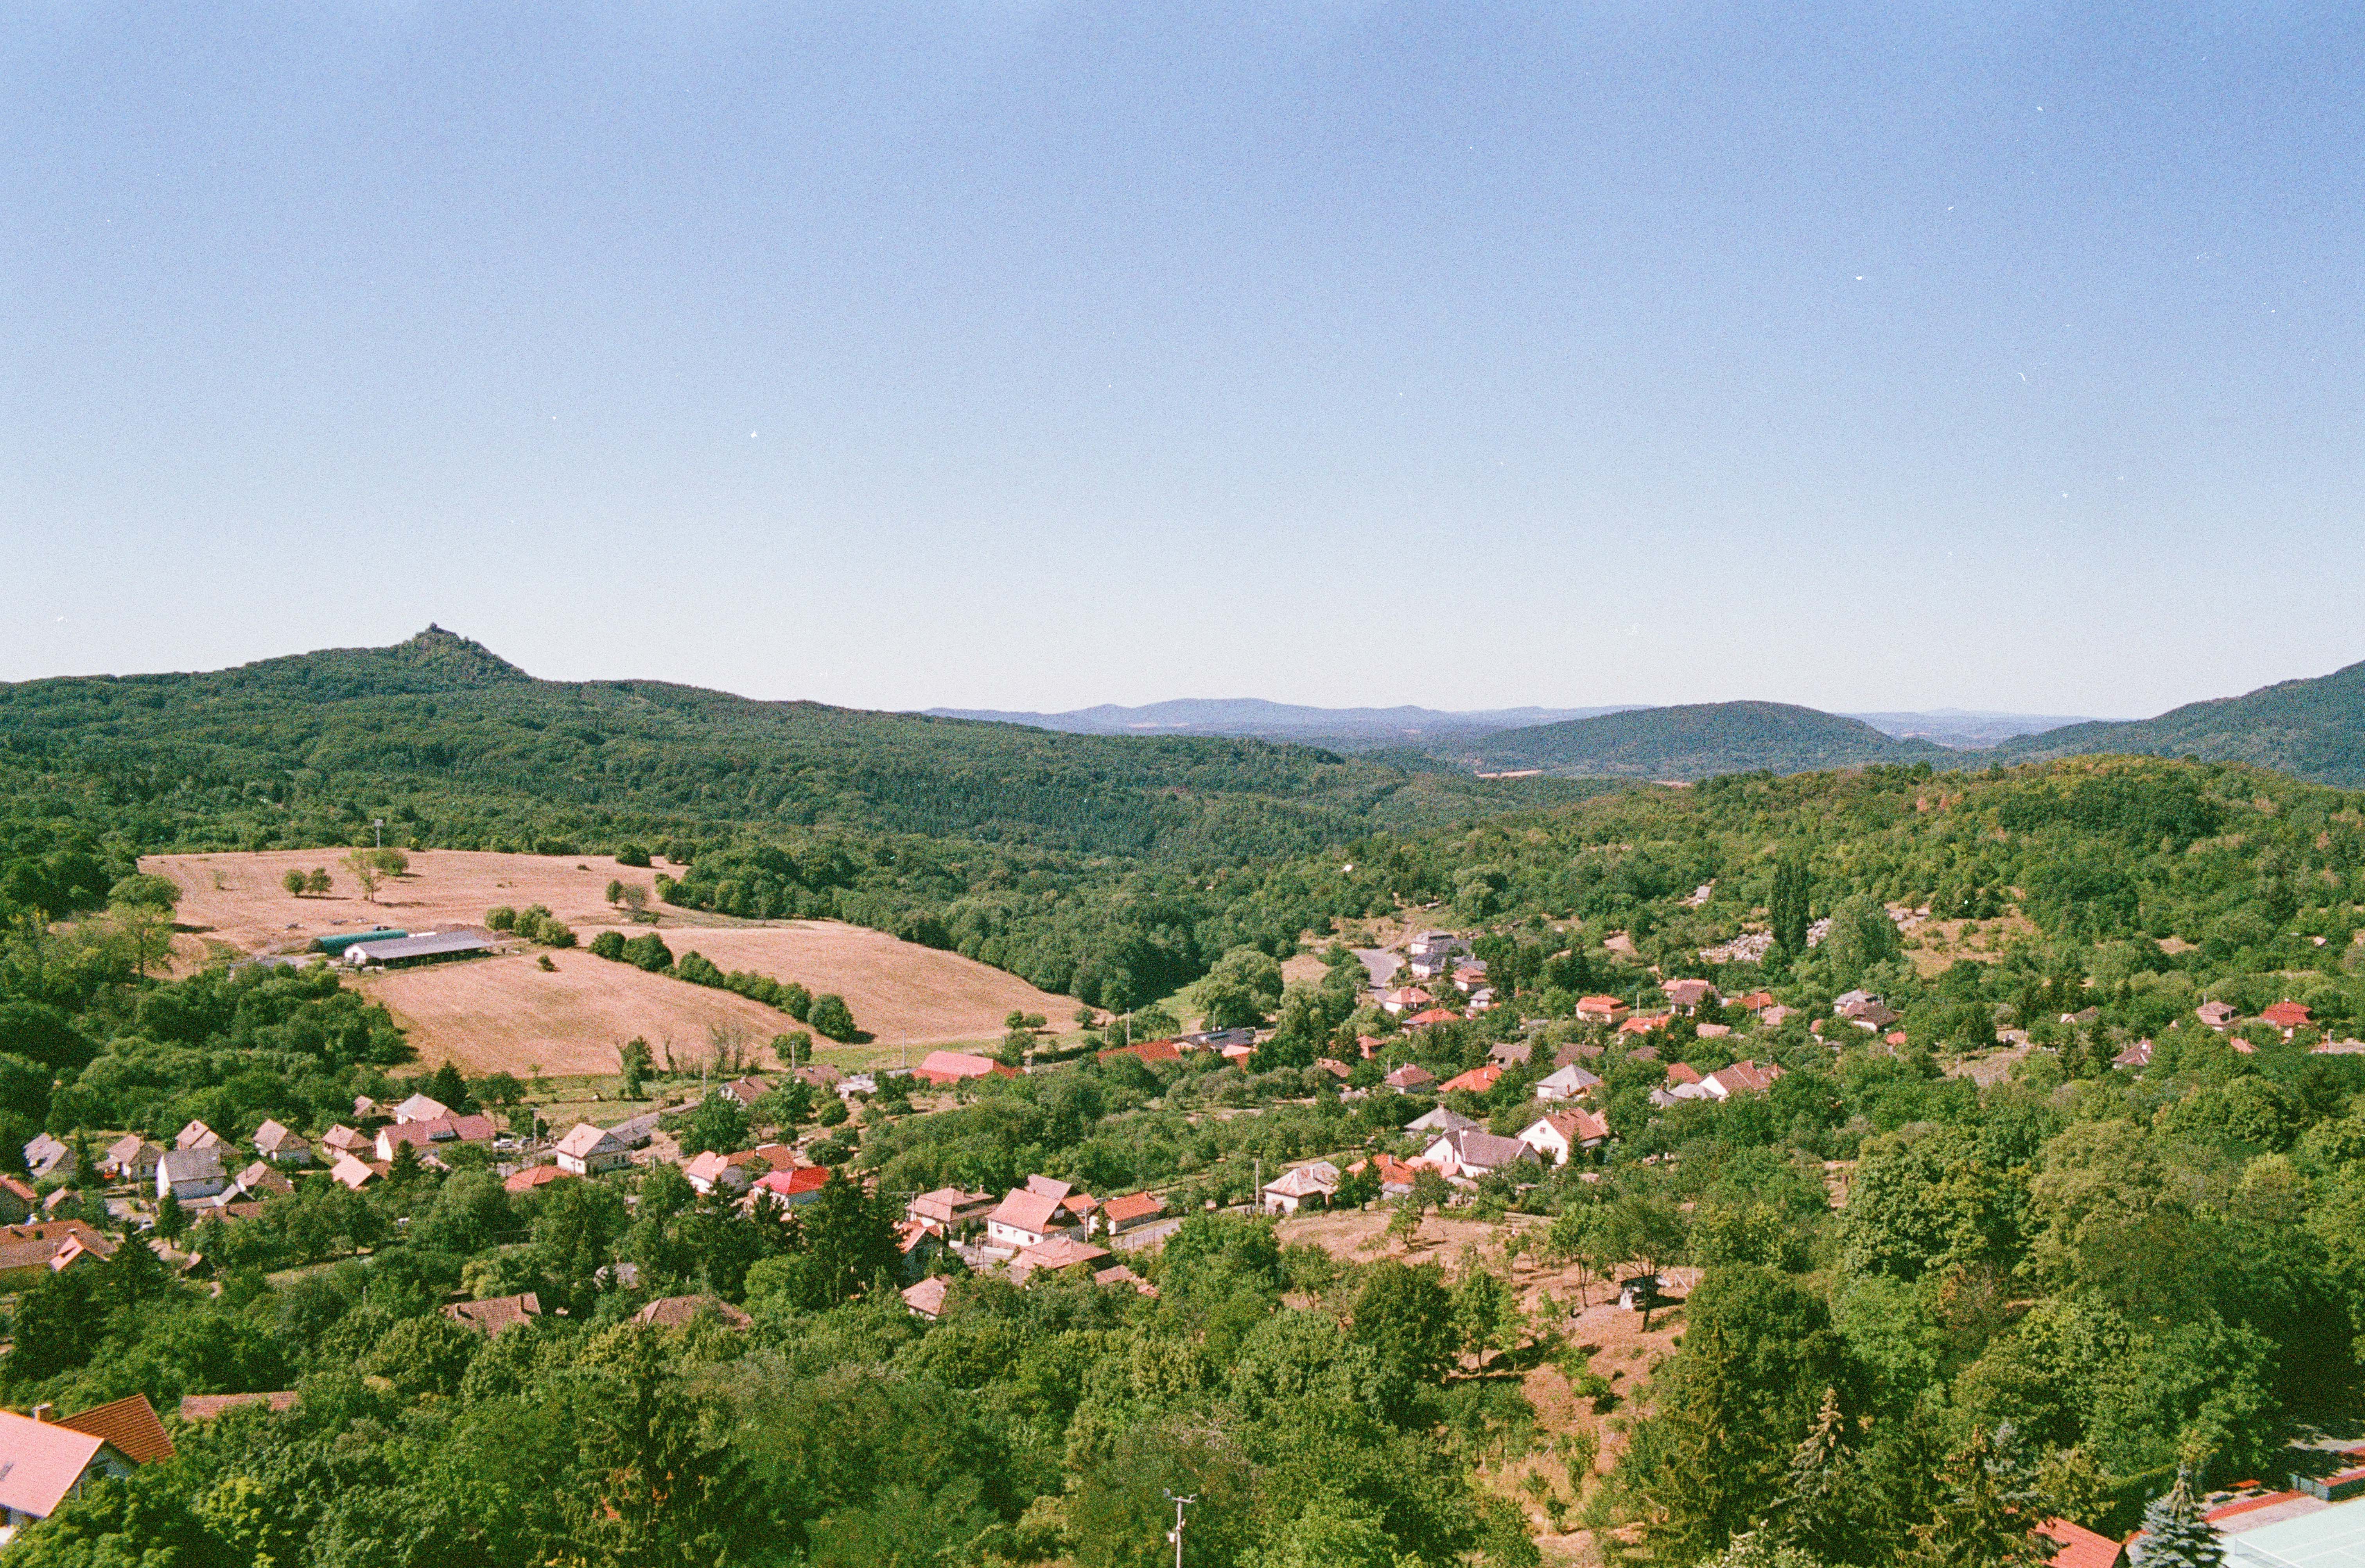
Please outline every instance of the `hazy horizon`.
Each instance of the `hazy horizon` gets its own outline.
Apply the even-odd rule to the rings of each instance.
[[[656,677],[771,699],[1051,712],[1224,689],[1313,706],[1575,707],[1766,699],[1836,711],[2146,714],[2337,668],[2365,655],[2365,454],[2361,19],[2329,5],[2196,11],[1475,6],[1452,11],[1342,1],[1290,6],[969,7],[925,11],[336,6],[241,12],[24,6],[1,17],[0,524],[22,608],[0,631],[0,678],[221,666],[320,646],[385,645],[436,620],[551,678]]]

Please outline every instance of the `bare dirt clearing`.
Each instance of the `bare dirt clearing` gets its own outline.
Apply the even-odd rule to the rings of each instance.
[[[636,935],[653,927],[621,924],[604,891],[611,879],[648,887],[652,874],[601,857],[548,857],[446,850],[410,852],[409,872],[382,882],[375,903],[363,901],[339,850],[316,850],[146,857],[141,868],[171,878],[184,890],[176,918],[196,933],[182,941],[202,961],[206,941],[246,953],[299,949],[318,935],[385,924],[410,930],[477,924],[491,906],[545,905],[586,943],[604,927]],[[468,1070],[524,1072],[534,1062],[554,1073],[613,1072],[618,1044],[636,1035],[686,1057],[709,1053],[709,1027],[738,1029],[756,1046],[800,1026],[788,1015],[739,997],[593,958],[579,948],[552,954],[557,973],[541,971],[529,952],[371,977],[359,983],[408,1029],[424,1062],[452,1059]],[[694,948],[724,969],[752,969],[845,997],[869,1046],[820,1048],[819,1059],[850,1065],[893,1059],[908,1047],[1000,1039],[1009,1012],[1044,1014],[1056,1031],[1072,1032],[1074,1002],[958,955],[907,944],[883,933],[832,922],[749,923],[667,908],[655,924],[677,956]],[[286,871],[328,868],[336,887],[328,897],[291,897],[281,883]]]

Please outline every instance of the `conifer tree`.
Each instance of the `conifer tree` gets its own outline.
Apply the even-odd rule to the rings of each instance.
[[[1810,877],[1803,857],[1795,853],[1785,856],[1777,865],[1769,904],[1770,925],[1777,946],[1792,957],[1805,952],[1810,922]]]
[[[2172,1488],[2147,1505],[2144,1518],[2145,1537],[2140,1552],[2141,1568],[2219,1568],[2225,1560],[2222,1546],[2214,1529],[2204,1519],[2191,1490],[2190,1470],[2180,1467]]]
[[[1783,1494],[1769,1532],[1781,1544],[1796,1547],[1819,1559],[1835,1560],[1844,1555],[1850,1541],[1860,1534],[1848,1504],[1848,1488],[1855,1455],[1847,1441],[1847,1426],[1834,1388],[1827,1387],[1816,1419],[1790,1459]]]
[[[1951,1456],[1943,1478],[1947,1491],[1933,1517],[1912,1529],[1914,1544],[1907,1559],[1920,1568],[2040,1568],[2054,1553],[2051,1542],[2035,1539],[2033,1477],[2007,1425],[1992,1434],[1976,1428],[1968,1443]]]

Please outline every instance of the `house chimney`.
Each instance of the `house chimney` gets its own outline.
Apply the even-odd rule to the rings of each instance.
[[[31,1412],[32,1418],[38,1422],[53,1423],[56,1418],[55,1413],[56,1407],[53,1403],[41,1403],[34,1406]]]

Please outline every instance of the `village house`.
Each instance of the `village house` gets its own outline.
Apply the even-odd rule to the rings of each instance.
[[[80,1495],[84,1485],[102,1477],[127,1477],[143,1460],[139,1451],[152,1459],[172,1457],[173,1448],[143,1394],[59,1420],[47,1406],[38,1406],[31,1417],[0,1410],[0,1548],[11,1542],[25,1528],[50,1517],[68,1497]],[[146,1414],[144,1422],[121,1406],[136,1404]]]
[[[1532,1059],[1534,1046],[1530,1040],[1523,1040],[1496,1042],[1488,1048],[1489,1060],[1506,1069],[1525,1065]]]
[[[72,1148],[45,1131],[25,1145],[23,1150],[28,1173],[36,1182],[53,1179],[69,1179],[76,1174]]]
[[[1006,1266],[1006,1273],[1013,1282],[1023,1286],[1037,1272],[1056,1271],[1081,1265],[1097,1268],[1110,1257],[1106,1250],[1066,1233],[1059,1233],[1020,1249]]]
[[[744,1109],[753,1105],[756,1101],[769,1091],[769,1084],[763,1079],[748,1076],[721,1085],[717,1092],[732,1099]]]
[[[2262,1021],[2281,1031],[2286,1040],[2292,1039],[2297,1028],[2312,1026],[2313,1022],[2311,1010],[2307,1006],[2286,999],[2270,1005],[2259,1015]]]
[[[112,1256],[118,1245],[80,1220],[43,1221],[0,1226],[0,1291],[20,1290],[89,1259],[103,1260]]]
[[[1618,1034],[1631,1040],[1665,1027],[1672,1019],[1673,1014],[1632,1014],[1618,1025]]]
[[[746,1201],[751,1204],[767,1197],[787,1208],[795,1209],[816,1201],[832,1176],[828,1167],[799,1167],[788,1170],[776,1170],[755,1180]]]
[[[339,1154],[329,1170],[331,1178],[349,1190],[357,1192],[372,1182],[382,1178],[386,1173],[380,1163],[364,1159],[353,1154]]]
[[[1105,1062],[1120,1057],[1130,1057],[1145,1064],[1179,1061],[1182,1056],[1182,1047],[1174,1038],[1137,1042],[1103,1049],[1096,1053],[1097,1059]]]
[[[1554,1166],[1565,1165],[1573,1154],[1597,1148],[1608,1140],[1609,1129],[1605,1117],[1588,1110],[1575,1109],[1549,1114],[1520,1131],[1519,1140],[1536,1151],[1541,1158]]]
[[[1326,1207],[1339,1184],[1339,1172],[1329,1161],[1317,1161],[1289,1170],[1262,1187],[1261,1207],[1267,1215],[1294,1215],[1302,1204],[1317,1201]]]
[[[322,1148],[328,1151],[331,1158],[342,1154],[366,1159],[375,1150],[375,1142],[372,1137],[352,1127],[341,1124],[333,1126],[321,1136],[319,1142]]]
[[[1451,978],[1455,988],[1465,994],[1471,993],[1485,984],[1488,970],[1485,962],[1473,958],[1461,960],[1453,966]]]
[[[942,1313],[951,1281],[944,1276],[931,1276],[903,1289],[900,1294],[911,1312],[927,1321],[936,1321]]]
[[[490,1118],[480,1114],[455,1115],[448,1114],[440,1117],[398,1123],[379,1130],[375,1146],[378,1158],[390,1162],[400,1146],[408,1145],[423,1156],[438,1148],[461,1144],[491,1145],[498,1131]]]
[[[1437,1082],[1435,1075],[1416,1063],[1406,1063],[1389,1071],[1382,1081],[1386,1087],[1400,1092],[1416,1092],[1425,1090]]]
[[[101,1161],[100,1170],[103,1176],[121,1182],[144,1183],[152,1181],[156,1165],[163,1152],[160,1147],[134,1134],[128,1134],[109,1146]]]
[[[1521,1164],[1534,1165],[1539,1159],[1533,1148],[1517,1138],[1502,1137],[1476,1126],[1443,1134],[1425,1149],[1415,1163],[1430,1166],[1447,1178],[1473,1180],[1514,1169]]]
[[[2062,1518],[2052,1518],[2038,1525],[2033,1533],[2056,1549],[2046,1560],[2047,1568],[2124,1568],[2129,1561],[2128,1544],[2092,1530]]]
[[[981,1226],[997,1204],[990,1193],[970,1192],[948,1186],[914,1196],[906,1205],[906,1218],[935,1227],[937,1234],[952,1238],[967,1236]]]
[[[1426,1029],[1440,1025],[1458,1021],[1458,1015],[1443,1008],[1433,1007],[1410,1015],[1406,1021],[1408,1027]]]
[[[1536,1084],[1534,1092],[1536,1099],[1552,1102],[1582,1097],[1599,1086],[1602,1079],[1576,1064],[1559,1068]]]
[[[1502,1075],[1504,1069],[1498,1064],[1490,1062],[1460,1074],[1441,1084],[1438,1090],[1440,1094],[1460,1092],[1483,1094],[1492,1090]]]
[[[555,1182],[580,1179],[577,1174],[562,1169],[556,1165],[545,1164],[527,1167],[514,1171],[504,1180],[504,1192],[513,1195],[535,1192]]]
[[[1581,998],[1575,1005],[1575,1015],[1579,1021],[1613,1027],[1623,1023],[1630,1017],[1631,1010],[1626,1003],[1615,997],[1593,995]]]
[[[1403,1131],[1408,1134],[1443,1134],[1481,1126],[1482,1123],[1461,1114],[1440,1103],[1405,1125]]]
[[[229,1184],[218,1146],[197,1148],[178,1148],[161,1157],[156,1174],[156,1197],[161,1203],[168,1194],[185,1204],[209,1197],[223,1191]]]
[[[2152,1058],[2154,1047],[2151,1039],[2144,1038],[2135,1042],[2115,1055],[2113,1059],[2113,1069],[2138,1070],[2148,1066]]]
[[[397,1124],[432,1121],[445,1117],[452,1114],[449,1107],[423,1093],[415,1093],[394,1106],[393,1118]]]
[[[1680,979],[1665,982],[1661,988],[1672,1007],[1688,1015],[1718,995],[1712,984],[1709,980],[1694,979]]]
[[[183,1149],[193,1148],[218,1148],[223,1141],[204,1121],[192,1119],[176,1136],[175,1148]]]
[[[238,1173],[228,1189],[214,1200],[217,1206],[225,1206],[241,1198],[261,1199],[292,1193],[295,1189],[293,1181],[266,1160],[257,1160],[251,1163]]]
[[[1094,1218],[1093,1228],[1100,1234],[1119,1235],[1154,1222],[1164,1215],[1167,1209],[1163,1200],[1152,1193],[1144,1192],[1108,1200]]]
[[[936,1087],[949,1087],[963,1081],[988,1076],[1018,1077],[1017,1071],[983,1056],[944,1050],[931,1050],[911,1075]]]
[[[1392,1015],[1398,1015],[1428,1007],[1433,999],[1429,991],[1418,987],[1405,987],[1393,990],[1384,994],[1381,1000],[1382,1009]]]
[[[41,1205],[39,1195],[36,1190],[22,1180],[12,1175],[0,1175],[0,1223],[14,1225],[28,1220]]]
[[[1763,1093],[1786,1073],[1779,1064],[1743,1060],[1728,1065],[1704,1076],[1699,1081],[1700,1087],[1720,1102],[1736,1093]]]
[[[2202,1003],[2195,1011],[2195,1014],[2203,1025],[2212,1029],[2222,1032],[2229,1028],[2239,1017],[2238,1010],[2230,1004],[2220,1001],[2212,1001]]]
[[[311,1163],[311,1148],[308,1139],[275,1120],[266,1120],[257,1130],[252,1138],[253,1148],[266,1159],[279,1165],[308,1166]]]
[[[740,1308],[712,1295],[689,1294],[655,1298],[633,1314],[633,1323],[664,1328],[685,1328],[701,1316],[711,1315],[729,1329],[745,1330],[752,1327],[753,1318]]]
[[[591,1176],[627,1167],[632,1163],[631,1149],[610,1131],[588,1123],[578,1123],[553,1148],[556,1168],[577,1176]]]
[[[1007,1257],[1024,1249],[1036,1246],[1053,1236],[1079,1234],[1082,1228],[1075,1215],[1063,1205],[1064,1193],[1036,1190],[1031,1187],[1014,1188],[986,1218],[985,1250]]]
[[[718,1151],[709,1150],[696,1155],[682,1166],[683,1174],[694,1191],[701,1195],[712,1193],[718,1186],[734,1194],[746,1192],[754,1180],[745,1165],[734,1165],[728,1155]]]
[[[1378,1178],[1383,1198],[1401,1197],[1410,1193],[1417,1173],[1413,1165],[1382,1152],[1349,1166],[1350,1174],[1361,1173],[1368,1169]]]

